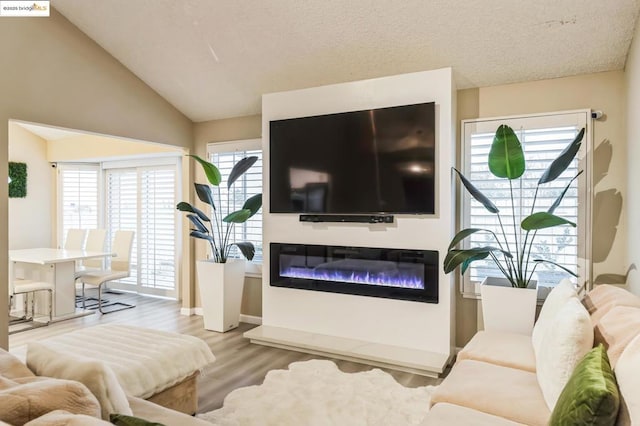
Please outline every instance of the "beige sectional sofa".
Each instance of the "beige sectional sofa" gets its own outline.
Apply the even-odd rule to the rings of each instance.
[[[78,382],[37,376],[23,363],[11,354],[0,348],[0,424],[39,426],[54,425],[88,425],[111,424],[101,419],[101,406],[97,399],[86,386]],[[128,397],[127,402],[133,416],[167,425],[202,426],[211,425],[209,423],[140,398]]]
[[[494,331],[480,331],[458,354],[456,363],[447,377],[433,393],[431,401],[432,407],[423,425],[547,425],[558,396],[574,367],[590,347],[602,343],[606,349],[611,367],[615,372],[621,399],[620,410],[617,420],[618,425],[640,424],[640,298],[619,287],[608,285],[599,286],[581,298],[565,282],[564,287],[552,292],[543,307],[532,336]],[[568,309],[567,304],[581,302],[580,307],[573,305],[573,323],[562,316]]]

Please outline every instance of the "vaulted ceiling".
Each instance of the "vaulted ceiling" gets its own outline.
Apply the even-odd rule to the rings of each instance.
[[[261,94],[452,66],[458,88],[478,87],[620,69],[624,67],[640,6],[640,0],[338,0],[55,0],[52,5],[74,24],[194,122],[260,113]]]

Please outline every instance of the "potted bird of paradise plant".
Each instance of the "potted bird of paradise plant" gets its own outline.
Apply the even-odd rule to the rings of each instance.
[[[554,214],[573,182],[582,172],[577,173],[555,199],[551,206],[543,211],[535,211],[540,191],[548,190],[544,185],[557,179],[568,167],[577,155],[584,137],[585,129],[581,129],[575,138],[545,170],[537,181],[530,213],[524,219],[516,215],[513,181],[521,178],[526,169],[525,158],[521,143],[512,128],[506,125],[500,125],[495,134],[488,157],[489,170],[495,177],[507,179],[510,190],[511,214],[504,221],[499,208],[461,173],[453,168],[468,193],[490,213],[497,216],[500,232],[479,228],[464,228],[456,234],[449,245],[443,266],[446,274],[459,267],[463,275],[473,262],[489,258],[502,273],[503,277],[487,277],[480,286],[485,329],[508,331],[529,334],[533,328],[537,291],[533,278],[535,270],[540,264],[547,263],[574,276],[575,272],[547,259],[532,258],[532,248],[539,230],[560,226],[577,226],[574,222]],[[458,248],[459,244],[475,233],[486,233],[494,244],[480,247]],[[513,239],[509,239],[505,228],[512,231]]]
[[[255,253],[255,246],[250,242],[231,241],[234,226],[245,222],[259,211],[262,205],[262,194],[251,196],[244,203],[241,209],[231,212],[228,198],[224,203],[219,186],[222,181],[221,173],[215,165],[195,155],[189,155],[201,165],[208,180],[208,184],[194,183],[196,196],[211,208],[211,216],[189,203],[184,201],[177,204],[177,209],[184,212],[192,225],[190,236],[194,238],[207,241],[210,249],[210,259],[198,260],[196,265],[205,329],[220,332],[225,332],[238,326],[244,283],[245,261],[241,259],[230,257],[232,247],[236,246],[245,258],[252,261]],[[232,169],[226,183],[228,189],[257,161],[257,157],[252,156],[241,159]]]

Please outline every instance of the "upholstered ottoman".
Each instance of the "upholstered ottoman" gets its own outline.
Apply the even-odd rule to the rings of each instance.
[[[144,328],[121,325],[100,325],[79,330],[42,340],[27,349],[27,360],[31,369],[35,371],[47,369],[47,358],[42,356],[42,351],[50,350],[52,355],[69,354],[71,360],[81,357],[103,361],[114,373],[120,385],[128,396],[146,399],[169,408],[189,414],[195,413],[197,409],[197,398],[196,379],[201,369],[216,360],[206,343],[202,340],[192,336]],[[29,356],[36,350],[40,352],[39,356]]]

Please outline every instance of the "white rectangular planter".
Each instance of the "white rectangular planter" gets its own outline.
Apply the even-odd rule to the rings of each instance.
[[[488,331],[503,331],[531,335],[534,323],[537,298],[536,281],[530,281],[530,288],[514,288],[506,278],[487,277],[480,286],[482,302],[484,329]]]
[[[245,264],[244,259],[230,259],[225,263],[216,263],[212,261],[197,261],[197,267],[198,281],[205,329],[220,332],[225,332],[237,327],[239,323],[240,311],[244,284]]]

